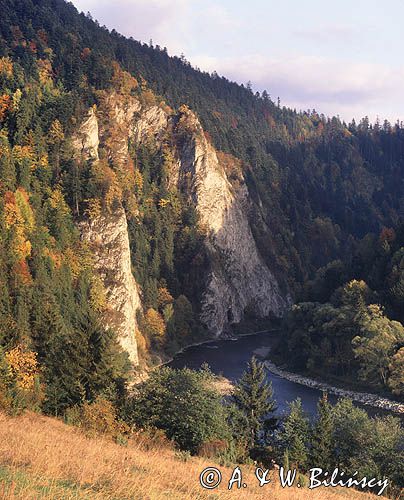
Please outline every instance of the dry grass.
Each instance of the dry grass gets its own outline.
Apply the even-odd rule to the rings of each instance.
[[[207,499],[224,498],[297,500],[309,498],[321,500],[351,498],[375,498],[374,496],[356,493],[349,490],[338,490],[325,489],[312,491],[294,488],[282,489],[276,482],[259,489],[252,468],[242,467],[243,479],[248,485],[247,489],[230,491],[226,489],[231,470],[227,467],[219,467],[223,475],[223,484],[215,491],[203,490],[199,484],[199,474],[206,467],[213,464],[204,459],[196,457],[188,458],[161,444],[152,446],[139,438],[125,446],[120,446],[106,439],[89,439],[74,428],[54,419],[30,413],[13,419],[0,413],[0,499],[89,499],[93,500],[104,499],[151,499]]]

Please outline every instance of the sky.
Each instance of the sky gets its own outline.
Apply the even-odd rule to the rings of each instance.
[[[79,11],[88,12],[103,25],[136,39],[166,47],[171,55],[183,54],[193,66],[211,72],[216,71],[230,79],[245,84],[250,80],[255,91],[267,90],[274,101],[279,95],[281,104],[299,110],[315,109],[327,115],[339,115],[343,120],[359,119],[367,115],[372,121],[388,119],[392,122],[404,119],[404,0],[295,0],[72,0]]]

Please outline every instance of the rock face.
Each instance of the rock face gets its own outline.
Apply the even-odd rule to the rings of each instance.
[[[179,126],[189,132],[178,151],[179,162],[177,170],[174,174],[178,186],[193,202],[199,214],[201,223],[206,231],[207,237],[206,241],[212,257],[212,268],[208,277],[202,308],[201,319],[212,333],[220,335],[228,323],[238,323],[243,317],[246,308],[259,317],[265,317],[272,313],[276,316],[280,316],[286,307],[287,302],[280,290],[277,282],[259,254],[248,220],[249,193],[243,177],[236,187],[231,184],[213,146],[209,143],[197,118],[191,111],[185,109],[180,119]]]
[[[99,132],[98,121],[94,106],[89,111],[87,117],[83,123],[82,123],[77,132],[72,139],[72,144],[77,156],[86,160],[90,159],[95,161],[99,159],[98,153],[99,141]]]
[[[93,253],[94,258],[95,270],[102,281],[106,291],[108,306],[103,315],[105,326],[116,331],[122,348],[128,353],[130,360],[134,365],[138,365],[138,353],[136,339],[136,330],[137,326],[136,315],[141,306],[140,290],[133,276],[131,268],[131,258],[126,216],[124,208],[120,207],[112,214],[105,214],[91,221],[87,220],[79,224],[82,238],[88,242]],[[73,138],[72,143],[76,150],[76,154],[85,160],[99,161],[98,147],[101,143],[107,150],[110,156],[120,165],[124,164],[128,156],[128,130],[135,111],[140,108],[135,103],[132,107],[123,109],[115,105],[112,100],[106,108],[109,114],[110,127],[100,125],[95,109],[91,108],[87,118],[79,128],[78,133]]]
[[[274,276],[261,257],[252,234],[248,218],[250,202],[248,189],[241,172],[236,184],[230,181],[216,151],[207,139],[197,117],[188,108],[182,107],[178,115],[170,114],[159,106],[143,107],[134,96],[122,101],[113,93],[104,97],[101,109],[96,114],[93,108],[73,139],[77,154],[88,160],[98,161],[98,145],[102,146],[105,157],[119,170],[124,171],[131,162],[128,150],[129,140],[136,144],[153,141],[159,146],[169,147],[174,160],[169,173],[169,185],[181,191],[194,205],[199,215],[201,226],[206,234],[205,242],[211,263],[207,273],[201,308],[201,320],[213,335],[218,336],[224,332],[229,324],[240,322],[246,310],[261,318],[272,314],[279,317],[288,305],[288,299],[282,293]],[[141,307],[140,292],[131,272],[131,259],[125,211],[121,207],[112,215],[105,215],[81,224],[82,236],[91,244],[96,262],[96,268],[107,290],[109,309],[105,314],[105,324],[117,330],[122,347],[127,350],[133,363],[138,363],[135,333],[136,327],[136,313]]]
[[[206,233],[206,242],[211,258],[211,268],[206,279],[206,286],[201,307],[201,320],[215,336],[222,334],[228,324],[241,321],[246,309],[259,317],[265,317],[271,314],[281,316],[290,299],[282,294],[275,278],[260,256],[248,222],[249,200],[249,192],[242,175],[236,186],[231,184],[214,148],[206,138],[200,122],[194,113],[184,106],[178,116],[167,117],[163,111],[154,107],[147,112],[135,123],[134,131],[137,142],[152,138],[160,140],[166,127],[166,135],[170,136],[173,150],[172,154],[177,160],[171,169],[169,182],[171,186],[175,186],[190,199],[198,212],[201,224]]]
[[[82,236],[89,244],[94,256],[95,270],[101,278],[106,290],[108,306],[103,316],[106,325],[116,331],[122,348],[128,352],[131,361],[134,365],[138,365],[138,357],[136,339],[136,314],[141,306],[139,288],[132,274],[130,251],[126,216],[123,208],[119,208],[113,215],[101,216],[94,220],[83,222],[80,226]]]

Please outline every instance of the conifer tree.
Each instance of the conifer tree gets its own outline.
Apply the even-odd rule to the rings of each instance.
[[[310,425],[307,417],[302,407],[302,404],[300,398],[298,398],[289,404],[290,411],[283,424],[283,427],[279,435],[279,439],[287,457],[291,467],[296,468],[303,471],[307,466],[308,454],[307,444],[309,439]]]
[[[332,432],[333,428],[332,417],[332,408],[328,401],[326,392],[324,393],[322,398],[318,400],[317,411],[317,419],[313,429],[311,440],[310,460],[313,467],[321,466],[324,469],[328,470],[332,465]]]
[[[249,428],[250,442],[250,446],[259,445],[262,440],[262,436],[265,425],[265,421],[269,419],[271,415],[276,409],[276,403],[273,398],[273,393],[272,384],[265,381],[266,377],[264,364],[259,362],[254,356],[247,366],[247,368],[241,377],[233,391],[233,399],[236,405],[242,412],[246,416]]]

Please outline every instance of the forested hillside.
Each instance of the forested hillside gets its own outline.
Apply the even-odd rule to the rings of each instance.
[[[133,271],[142,293],[142,309],[139,313],[138,348],[144,353],[170,351],[207,334],[199,318],[201,293],[209,260],[195,206],[170,184],[167,172],[176,164],[171,151],[186,147],[189,134],[201,134],[188,109],[199,115],[207,146],[214,145],[234,191],[245,181],[248,191],[247,210],[255,242],[269,269],[274,273],[283,294],[296,300],[306,297],[312,282],[320,279],[317,270],[338,259],[348,279],[358,278],[352,257],[369,239],[381,236],[387,264],[371,272],[373,253],[362,252],[360,278],[367,281],[367,272],[390,273],[391,279],[375,278],[392,318],[402,321],[402,240],[400,227],[404,208],[404,130],[401,124],[370,124],[366,117],[358,124],[347,124],[312,111],[296,112],[274,103],[267,92],[255,95],[250,89],[195,69],[183,58],[169,57],[165,48],[152,47],[107,30],[62,0],[0,0],[0,267],[0,340],[3,350],[2,363],[12,367],[17,377],[27,374],[34,402],[54,413],[101,393],[118,399],[122,396],[127,362],[112,332],[99,320],[108,307],[102,282],[95,271],[92,249],[80,235],[79,224],[123,208],[128,227]],[[121,128],[108,128],[111,108],[130,106],[135,100],[144,111],[155,105],[172,124],[160,147],[146,141],[140,146],[123,138],[129,156],[123,165],[117,159]],[[96,162],[77,157],[74,138],[91,108],[97,116],[103,142]],[[307,300],[329,300],[331,293]],[[40,373],[44,385],[32,383]]]

